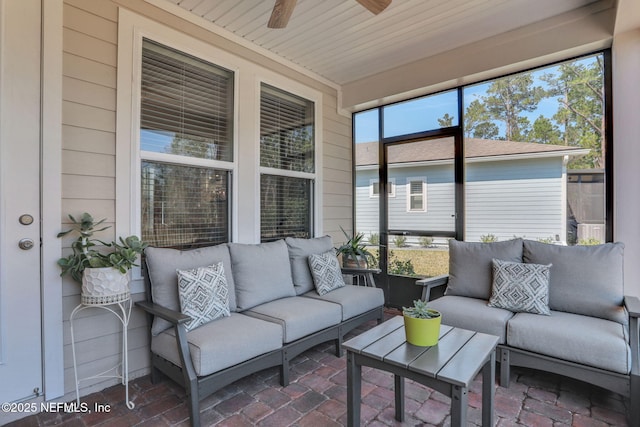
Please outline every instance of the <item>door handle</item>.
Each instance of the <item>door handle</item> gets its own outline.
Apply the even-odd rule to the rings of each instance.
[[[28,238],[24,238],[20,240],[18,244],[19,248],[23,250],[29,250],[33,248],[34,246],[34,242],[32,239]]]

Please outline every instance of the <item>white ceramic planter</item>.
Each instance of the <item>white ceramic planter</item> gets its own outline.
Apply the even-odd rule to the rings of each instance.
[[[117,269],[110,267],[102,268],[86,268],[83,273],[83,279],[81,295],[81,303],[88,305],[100,305],[118,303],[126,300],[130,298],[129,278],[129,272],[123,274]]]

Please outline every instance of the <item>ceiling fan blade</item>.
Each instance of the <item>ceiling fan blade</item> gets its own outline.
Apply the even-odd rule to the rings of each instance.
[[[297,0],[276,0],[268,24],[268,28],[285,28],[291,16],[296,4]]]
[[[392,0],[357,0],[360,4],[376,15],[386,9],[390,4]]]

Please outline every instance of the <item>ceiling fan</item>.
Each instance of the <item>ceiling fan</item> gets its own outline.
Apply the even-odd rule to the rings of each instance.
[[[295,7],[297,0],[276,0],[268,24],[268,28],[285,28]],[[360,4],[373,13],[377,15],[385,9],[390,4],[392,0],[357,0]]]

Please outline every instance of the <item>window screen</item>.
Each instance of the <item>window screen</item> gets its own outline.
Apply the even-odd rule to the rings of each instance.
[[[227,242],[229,241],[229,171],[143,161],[142,166],[142,236],[150,245],[164,247],[168,246],[185,248]]]
[[[296,237],[307,238],[312,237],[311,227],[312,221],[311,217],[312,207],[312,180],[273,175],[263,175],[261,177],[261,241],[271,241],[286,237]]]

